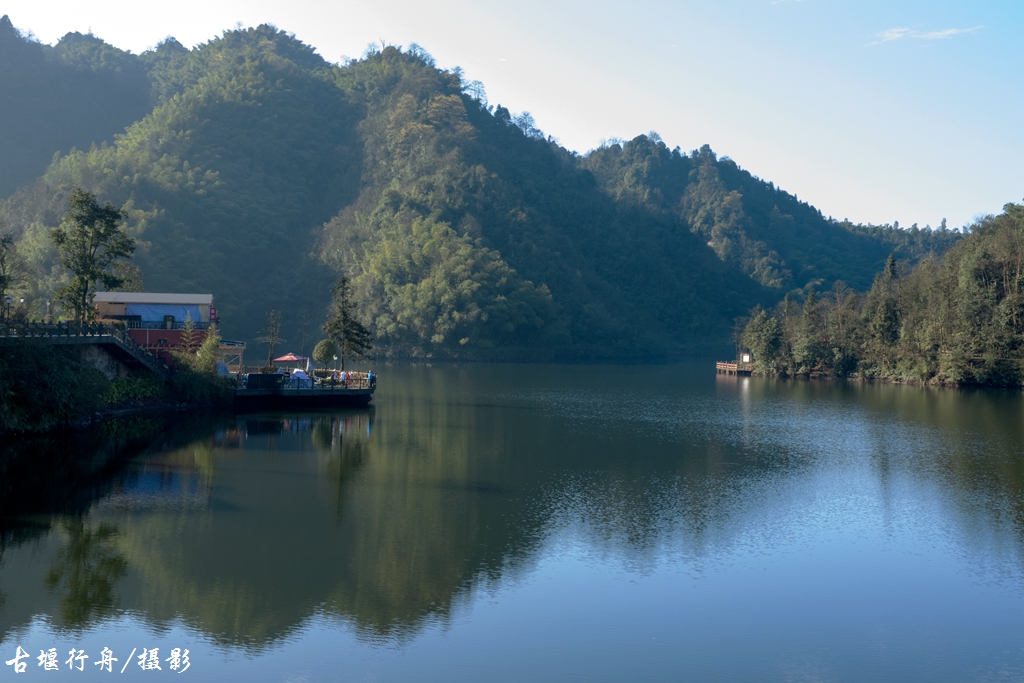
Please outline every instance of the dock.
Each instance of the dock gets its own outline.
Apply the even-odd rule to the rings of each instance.
[[[731,362],[716,362],[716,371],[718,374],[737,375],[750,375],[753,370],[753,363]]]
[[[235,394],[235,407],[239,410],[294,409],[308,409],[338,407],[364,408],[368,406],[375,390],[375,378],[372,382],[365,372],[351,373],[352,377],[346,382],[322,379],[318,381],[289,379],[282,374],[248,374],[244,386],[237,386]]]

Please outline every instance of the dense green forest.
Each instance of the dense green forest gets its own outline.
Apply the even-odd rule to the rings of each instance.
[[[968,235],[940,258],[931,256],[914,266],[890,257],[864,297],[840,284],[819,296],[812,290],[801,305],[788,296],[770,313],[757,307],[743,331],[742,343],[753,351],[756,371],[786,376],[811,375],[966,385],[1024,386],[1024,205],[1007,204],[1002,214],[981,220]]]
[[[13,233],[24,275],[18,285],[36,318],[67,277],[57,265],[50,237],[77,186],[123,208],[147,290],[213,292],[224,321],[224,336],[253,341],[269,310],[284,311],[284,346],[298,351],[304,337],[308,354],[316,340],[315,324],[302,331],[300,319],[321,320],[338,272],[349,276],[381,356],[400,357],[535,359],[664,358],[726,347],[735,318],[791,292],[801,302],[809,288],[830,289],[837,281],[865,291],[890,254],[910,263],[942,253],[962,237],[958,231],[852,225],[835,220],[705,147],[686,154],[650,133],[578,156],[537,130],[530,116],[488,104],[481,85],[439,68],[422,48],[370,48],[361,60],[331,65],[294,37],[271,26],[236,30],[190,50],[171,39],[138,56],[121,51],[90,35],[70,34],[51,48],[20,34],[5,16],[0,22],[0,87],[11,104],[2,114],[19,135],[3,137],[0,164],[0,230]]]

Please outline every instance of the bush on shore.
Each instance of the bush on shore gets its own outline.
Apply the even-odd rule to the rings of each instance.
[[[28,341],[22,341],[5,347],[0,357],[0,433],[46,430],[74,423],[101,407],[111,388],[111,383],[101,371],[82,365],[68,349],[44,345]]]

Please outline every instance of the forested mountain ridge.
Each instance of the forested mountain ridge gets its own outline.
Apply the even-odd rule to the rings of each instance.
[[[603,188],[620,202],[628,202],[675,218],[689,225],[718,255],[764,286],[784,291],[814,285],[828,287],[838,279],[860,291],[866,290],[890,254],[915,262],[934,251],[940,253],[961,237],[958,231],[919,229],[900,230],[884,226],[861,226],[824,217],[820,211],[769,182],[758,179],[728,158],[719,159],[707,145],[688,155],[667,148],[660,140],[641,136],[636,139],[599,148],[581,159],[581,166],[593,172]]]
[[[270,26],[229,32],[190,51],[171,39],[139,57],[118,51],[89,36],[60,41],[80,48],[60,64],[90,64],[88,73],[108,73],[95,64],[120,63],[118,74],[135,89],[118,95],[125,103],[144,95],[147,109],[118,136],[103,132],[45,165],[55,149],[33,158],[46,172],[0,204],[0,219],[19,236],[19,250],[31,267],[23,290],[40,303],[61,283],[48,237],[73,186],[83,187],[125,208],[148,290],[213,291],[227,321],[225,335],[253,340],[269,309],[284,310],[287,346],[299,349],[301,310],[312,313],[305,350],[310,350],[331,279],[342,269],[353,279],[381,351],[387,355],[480,358],[566,358],[660,357],[726,344],[732,319],[757,303],[770,303],[789,290],[840,279],[865,290],[891,250],[912,261],[952,244],[959,233],[868,228],[838,223],[705,148],[687,155],[648,135],[579,156],[542,137],[527,116],[513,117],[505,107],[488,107],[478,86],[436,66],[423,50],[388,47],[345,65],[328,64],[309,47]],[[0,50],[52,51],[17,34],[0,22]],[[21,117],[31,108],[16,102]]]
[[[368,113],[361,126],[366,146],[366,183],[359,201],[328,224],[323,232],[324,259],[351,272],[371,303],[370,313],[385,343],[398,345],[406,352],[455,354],[461,350],[532,346],[567,349],[588,357],[670,352],[728,324],[728,314],[742,310],[741,302],[760,297],[757,285],[734,275],[688,232],[619,204],[599,190],[590,174],[578,168],[576,157],[516,124],[502,106],[492,110],[464,94],[458,77],[436,70],[427,58],[389,48],[338,72],[352,101],[360,101]],[[471,304],[482,291],[489,306]],[[434,291],[452,292],[453,296],[435,296]],[[457,269],[463,263],[472,275]]]

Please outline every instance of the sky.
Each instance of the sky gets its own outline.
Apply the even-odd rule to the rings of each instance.
[[[515,113],[530,111],[538,128],[580,154],[607,142],[656,131],[669,146],[690,150],[706,144],[762,179],[769,180],[835,218],[877,224],[962,226],[1024,198],[1024,88],[1024,2],[915,0],[521,0],[503,3],[461,0],[320,1],[152,0],[15,0],[0,8],[19,29],[50,45],[69,31],[89,32],[120,48],[140,54],[171,35],[190,48],[235,27],[269,23],[296,36],[332,63],[361,56],[369,43],[424,47],[442,68],[462,67],[465,79],[482,81],[490,104],[502,104]]]

